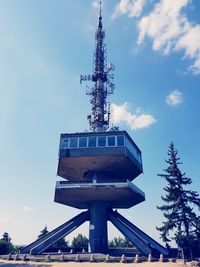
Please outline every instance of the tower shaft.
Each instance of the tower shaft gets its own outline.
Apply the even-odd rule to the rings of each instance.
[[[107,224],[107,208],[106,203],[105,203],[101,201],[96,201],[91,204],[90,209],[90,223],[89,232],[90,248],[91,252],[93,252],[106,253],[108,248],[108,243]]]

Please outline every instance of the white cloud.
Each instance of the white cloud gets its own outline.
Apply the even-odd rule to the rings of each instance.
[[[116,6],[114,11],[111,17],[113,19],[115,19],[121,15],[123,15],[127,14],[129,18],[130,17],[139,17],[141,13],[144,6],[145,2],[144,0],[131,0],[133,1],[125,0],[120,0],[120,1]]]
[[[141,113],[141,109],[137,108],[137,110],[136,114],[131,113],[129,110],[129,104],[125,102],[124,104],[120,105],[119,105],[112,103],[111,106],[111,122],[114,124],[118,124],[121,122],[125,122],[132,130],[136,130],[149,127],[151,125],[156,122],[156,120],[152,115],[145,113]]]
[[[183,99],[183,96],[181,92],[177,90],[174,90],[173,92],[168,95],[166,99],[166,103],[172,106],[176,106],[182,103]]]
[[[35,211],[33,208],[26,206],[24,206],[23,209],[25,213],[31,213]]]
[[[188,58],[194,60],[194,62],[189,68],[189,70],[196,74],[200,74],[200,25],[193,25],[189,20],[185,14],[183,13],[183,9],[189,5],[191,1],[189,0],[160,0],[154,7],[153,11],[146,16],[142,17],[138,23],[139,34],[138,39],[138,44],[141,44],[146,36],[152,39],[153,44],[152,47],[154,51],[161,51],[166,54],[180,50],[184,51],[185,58]]]
[[[193,65],[191,65],[189,69],[195,74],[200,74],[200,56],[198,56],[198,59],[197,57]]]
[[[144,39],[145,36],[152,38],[153,44],[153,50],[158,50],[163,49],[167,54],[172,47],[174,42],[179,36],[185,32],[189,25],[186,17],[181,14],[181,10],[189,4],[189,0],[178,0],[174,1],[170,0],[162,0],[156,4],[153,11],[148,15],[142,18],[138,23],[139,33],[138,43],[141,43]]]
[[[185,52],[185,57],[187,57],[194,60],[194,64],[190,66],[190,70],[194,72],[192,73],[199,74],[200,74],[200,25],[192,26],[190,24],[190,26],[187,32],[177,40],[177,42],[175,48],[177,50],[183,49]]]

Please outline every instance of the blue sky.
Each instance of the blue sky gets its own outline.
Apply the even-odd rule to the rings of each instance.
[[[55,182],[61,178],[56,177],[59,139],[60,133],[85,131],[89,127],[86,117],[90,112],[89,100],[85,93],[85,85],[79,85],[79,74],[92,74],[92,56],[95,45],[94,37],[98,16],[97,1],[35,0],[0,0],[0,151],[0,235],[8,231],[14,244],[25,244],[34,240],[46,223],[50,230],[77,214],[80,211],[53,202]],[[200,108],[199,102],[200,96],[200,2],[193,0],[153,0],[149,1],[141,0],[129,1],[103,0],[103,25],[106,32],[106,39],[108,58],[115,66],[115,94],[110,98],[113,114],[112,121],[122,129],[127,130],[142,151],[144,172],[134,181],[146,194],[146,201],[121,213],[159,241],[159,235],[155,228],[161,224],[163,218],[161,212],[155,206],[160,205],[164,182],[156,175],[166,167],[167,145],[173,140],[183,162],[182,168],[193,181],[191,188],[200,192],[199,172],[200,128],[199,120]],[[80,231],[87,234],[88,226],[84,225],[69,237],[70,239]],[[119,234],[111,227],[110,237]]]

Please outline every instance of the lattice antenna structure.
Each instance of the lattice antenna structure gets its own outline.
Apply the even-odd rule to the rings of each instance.
[[[96,43],[94,55],[94,69],[92,75],[80,75],[80,84],[83,81],[91,81],[95,84],[90,88],[87,86],[86,94],[90,96],[90,102],[92,106],[92,110],[91,114],[87,116],[90,125],[90,129],[94,132],[104,132],[109,129],[110,113],[110,104],[107,100],[107,95],[113,94],[115,86],[113,82],[114,76],[112,72],[114,69],[114,65],[111,63],[107,64],[107,52],[106,47],[104,43],[105,33],[102,26],[102,20],[101,1],[100,4],[100,8],[98,26],[95,36],[95,41]]]

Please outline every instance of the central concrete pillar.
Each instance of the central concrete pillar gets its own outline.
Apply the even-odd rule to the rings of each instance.
[[[106,253],[108,248],[108,243],[107,224],[107,210],[106,203],[102,202],[98,201],[100,202],[93,202],[90,207],[90,217],[89,236],[90,248],[91,252],[96,253]]]

